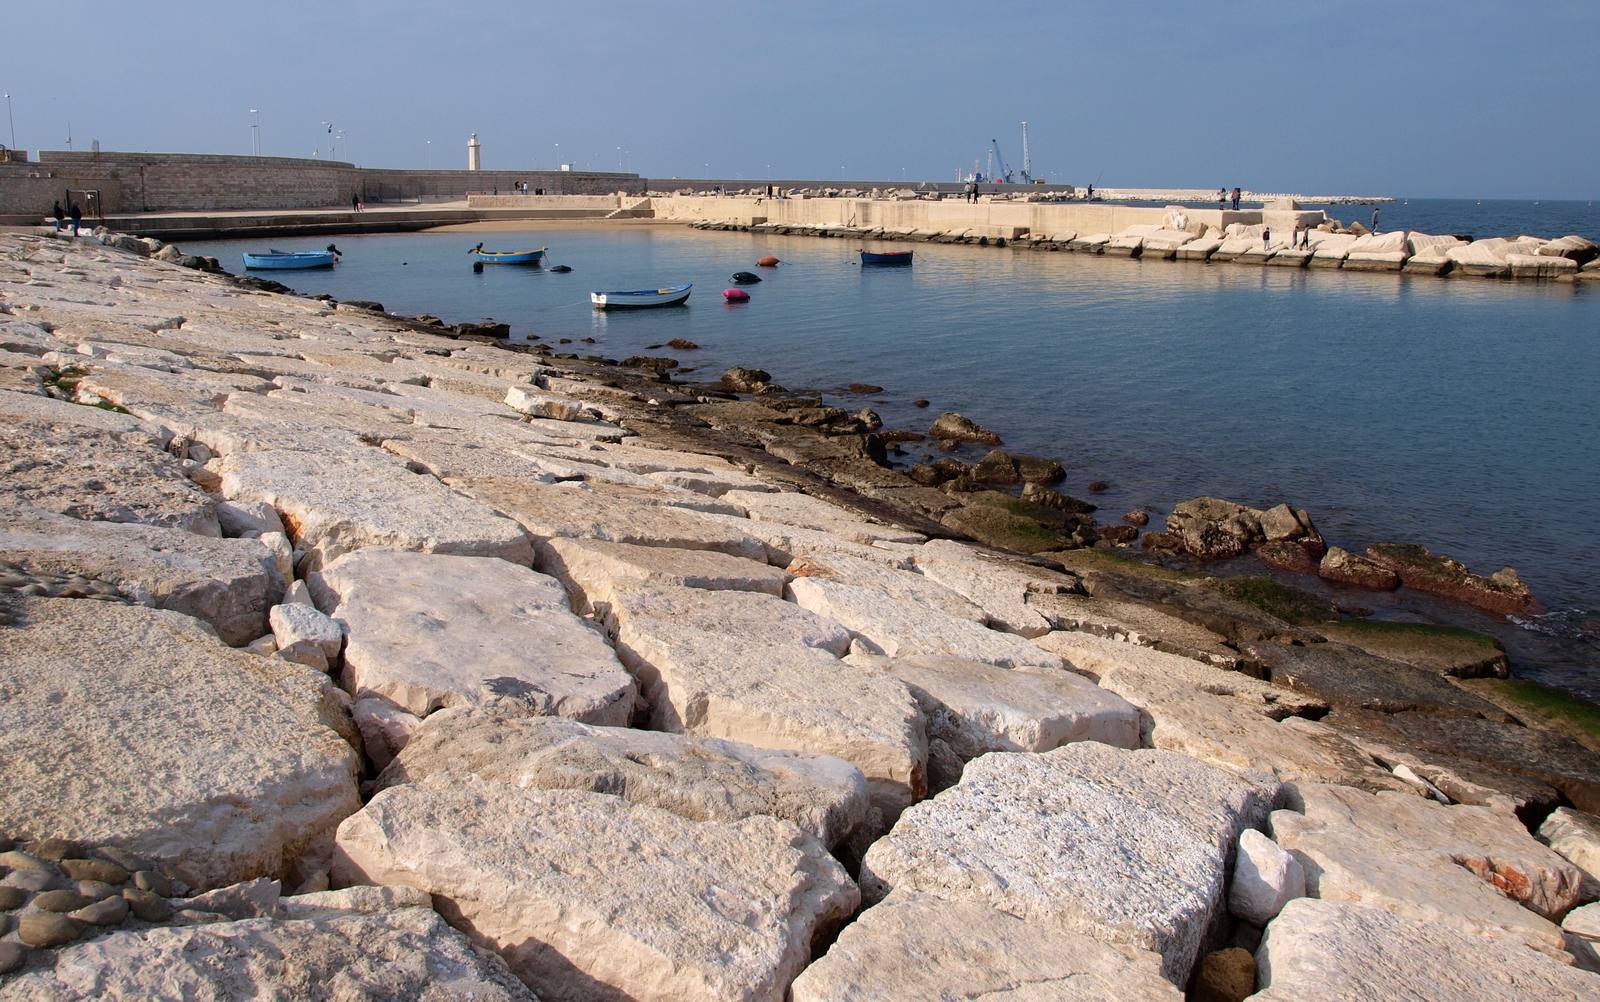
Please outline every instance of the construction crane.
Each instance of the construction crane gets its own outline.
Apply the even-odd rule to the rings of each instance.
[[[991,139],[991,145],[995,160],[999,166],[999,174],[991,173],[991,179],[1003,183],[1013,183],[1014,173],[1007,164],[996,139]]]
[[[991,153],[993,158],[999,165],[999,174],[994,175],[993,179],[1005,183],[1015,183],[1019,173],[1012,170],[1006,161],[996,139],[991,139]],[[1023,161],[1020,176],[1021,183],[1032,183],[1031,166],[1027,122],[1022,123]]]

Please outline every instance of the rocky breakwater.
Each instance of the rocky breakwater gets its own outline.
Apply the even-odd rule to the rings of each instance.
[[[1584,961],[1600,756],[1558,734],[1523,726],[1440,672],[1343,639],[1306,611],[1134,559],[1088,532],[1048,461],[993,451],[937,488],[882,463],[888,442],[876,424],[748,371],[715,386],[672,383],[667,370],[494,346],[400,319],[271,292],[99,243],[0,234],[0,423],[8,437],[0,488],[0,999],[206,997],[802,1000],[1016,994],[1065,999],[1182,998],[1186,990],[1303,998],[1307,985],[1338,985],[1338,996],[1593,997],[1600,982]],[[1271,530],[1306,548],[1315,528],[1293,511]]]

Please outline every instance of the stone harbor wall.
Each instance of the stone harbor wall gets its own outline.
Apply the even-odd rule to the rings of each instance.
[[[1007,452],[1000,433],[950,411],[919,428],[884,428],[867,382],[823,395],[783,386],[757,367],[691,374],[697,345],[682,338],[621,361],[495,340],[492,327],[301,296],[150,240],[101,231],[72,242],[49,233],[0,233],[0,1000],[189,997],[753,1000],[1016,997],[1063,999],[1591,999],[1599,995],[1600,743],[1591,732],[1533,726],[1492,640],[1461,630],[1369,622],[1268,577],[1220,578],[1167,566],[1142,551],[1327,563],[1356,587],[1414,587],[1506,614],[1532,602],[1510,569],[1483,578],[1417,547],[1373,546],[1363,559],[1324,540],[1307,511],[1196,499],[1147,532],[1147,512],[1098,513],[1055,459]],[[892,449],[929,435],[948,445],[937,461],[908,467]]]

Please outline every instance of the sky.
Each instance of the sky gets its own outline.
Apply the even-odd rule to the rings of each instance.
[[[581,169],[624,169],[651,177],[951,179],[986,156],[992,138],[1015,170],[1021,166],[1020,121],[1029,121],[1033,174],[1054,182],[1115,186],[1228,187],[1318,194],[1591,199],[1600,194],[1600,133],[1593,71],[1600,54],[1600,3],[1595,0],[1316,0],[950,3],[943,0],[834,2],[552,3],[273,0],[269,3],[113,2],[0,0],[0,21],[12,42],[0,70],[21,149],[55,149],[72,148],[249,154],[257,132],[262,154],[324,157],[340,131],[339,158],[375,167],[465,167],[467,134],[479,134],[486,168],[531,169],[566,161]],[[65,55],[74,37],[86,42],[80,58]]]

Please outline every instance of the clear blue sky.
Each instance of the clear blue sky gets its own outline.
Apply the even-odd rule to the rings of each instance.
[[[1008,159],[1020,162],[1019,121],[1030,121],[1035,173],[1057,181],[1111,185],[1233,186],[1302,192],[1588,199],[1600,195],[1600,133],[1594,72],[1600,57],[1600,3],[1595,0],[1316,0],[952,3],[948,2],[694,3],[422,3],[411,0],[111,3],[5,1],[0,89],[11,92],[19,147],[64,148],[69,118],[75,149],[97,138],[104,149],[249,153],[251,108],[259,108],[263,153],[309,156],[327,119],[347,133],[341,153],[370,166],[423,166],[430,152],[434,166],[464,166],[467,134],[480,133],[487,167],[521,169],[569,159],[581,167],[616,169],[622,146],[627,169],[653,176],[781,177],[952,178],[997,136]]]

